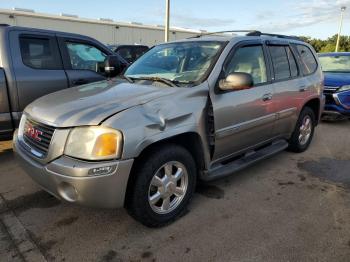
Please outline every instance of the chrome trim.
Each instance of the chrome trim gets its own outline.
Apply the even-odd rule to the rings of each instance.
[[[334,91],[340,88],[340,86],[324,86],[324,90]]]
[[[293,115],[297,110],[297,108],[295,107],[291,108],[290,108],[277,112],[277,119],[281,119],[289,117]]]
[[[215,133],[216,138],[220,139],[224,137],[232,135],[259,126],[266,124],[275,120],[276,120],[277,115],[278,114],[275,113],[264,116],[251,120],[237,124],[217,130]]]

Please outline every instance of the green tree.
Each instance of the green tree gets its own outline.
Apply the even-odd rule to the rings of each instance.
[[[325,40],[317,39],[305,36],[301,36],[300,38],[304,41],[308,43],[313,46],[317,53],[318,52],[334,52],[336,47],[337,35],[333,35]],[[350,36],[342,36],[340,37],[339,46],[339,51],[342,52],[350,52]]]

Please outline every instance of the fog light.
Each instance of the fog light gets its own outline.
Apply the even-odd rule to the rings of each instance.
[[[94,176],[107,175],[112,173],[116,170],[116,166],[105,166],[103,167],[99,167],[90,169],[88,173],[89,176]]]

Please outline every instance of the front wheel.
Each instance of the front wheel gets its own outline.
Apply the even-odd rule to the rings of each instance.
[[[312,140],[314,134],[315,122],[316,124],[314,111],[310,108],[309,107],[305,107],[302,111],[297,122],[295,129],[289,142],[289,150],[295,152],[304,152],[309,146]]]
[[[153,150],[147,157],[141,159],[141,163],[135,174],[136,176],[128,199],[127,209],[130,215],[145,225],[151,227],[158,227],[163,226],[173,221],[184,213],[188,204],[192,197],[194,192],[196,181],[196,166],[192,156],[187,150],[182,147],[171,144]]]

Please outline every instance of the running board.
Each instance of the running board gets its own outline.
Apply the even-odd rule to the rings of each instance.
[[[208,181],[216,179],[230,175],[247,167],[259,161],[267,158],[280,152],[284,150],[288,147],[288,142],[284,140],[278,140],[269,145],[258,150],[249,152],[244,155],[240,158],[234,160],[226,164],[221,164],[212,169],[209,170],[203,174],[201,178],[206,181]]]

